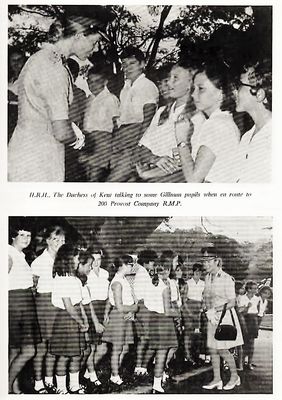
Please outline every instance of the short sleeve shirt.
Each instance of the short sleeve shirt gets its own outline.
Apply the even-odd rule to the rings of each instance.
[[[8,254],[12,260],[12,267],[9,273],[9,290],[25,289],[29,288],[33,286],[32,271],[25,258],[25,254],[19,251],[13,246],[9,245],[8,250]]]
[[[52,304],[56,307],[61,309],[65,309],[64,304],[62,298],[70,298],[72,305],[76,305],[82,302],[82,284],[78,277],[71,276],[55,276],[53,288],[52,293]]]
[[[126,278],[117,273],[111,282],[109,292],[109,300],[112,306],[115,306],[115,302],[113,293],[112,289],[112,285],[116,282],[120,282],[122,289],[122,304],[125,305],[132,305],[134,304],[134,300],[132,292],[132,289],[129,283]]]
[[[236,298],[235,289],[235,282],[233,278],[228,274],[221,269],[220,269],[214,277],[210,274],[206,275],[205,282],[204,299],[206,303],[208,308],[212,308],[215,307],[220,306]]]
[[[91,295],[91,301],[98,300],[105,300],[108,298],[109,282],[109,272],[102,268],[99,269],[99,273],[98,275],[92,270],[91,270],[87,280],[87,286],[89,287]]]
[[[247,313],[250,314],[258,314],[258,307],[260,299],[261,298],[257,296],[253,296],[250,300],[246,294],[243,296],[242,297],[241,302],[241,306],[248,306],[249,303],[251,303],[251,305],[248,309]]]
[[[122,125],[137,123],[142,123],[144,119],[143,108],[145,104],[158,104],[159,93],[156,85],[143,74],[141,74],[131,85],[130,81],[126,81],[124,86],[120,94],[120,118],[119,122],[121,126]]]
[[[153,154],[161,157],[166,156],[173,157],[173,148],[177,148],[177,143],[175,133],[175,121],[177,120],[177,116],[184,110],[185,104],[176,108],[174,103],[170,111],[168,118],[163,124],[159,125],[159,121],[162,113],[166,107],[161,107],[156,113],[152,120],[150,125],[144,134],[139,143],[140,146],[144,146],[148,148]]]
[[[272,122],[271,120],[260,130],[254,134],[255,130],[255,126],[250,130],[244,134],[239,145],[238,152],[238,163],[237,182],[242,183],[270,183],[272,170],[271,160],[272,132]]]
[[[201,279],[197,282],[192,278],[187,281],[188,291],[187,297],[189,299],[201,302],[203,299],[203,294],[205,286],[205,282],[202,280]]]
[[[218,183],[231,183],[235,181],[234,172],[234,158],[238,150],[239,140],[240,135],[239,130],[234,121],[231,114],[227,111],[215,110],[210,116],[201,126],[199,130],[193,134],[191,139],[192,151],[192,156],[195,162],[199,150],[201,146],[205,146],[211,150],[215,157],[215,160],[205,179],[209,182]]]
[[[149,274],[145,268],[143,266],[139,265],[134,279],[133,286],[134,292],[138,300],[143,300],[146,296],[148,288],[149,287],[147,286],[152,284],[151,278]]]
[[[50,254],[47,249],[45,249],[42,254],[38,257],[32,262],[31,267],[33,275],[37,276],[39,277],[38,282],[37,289],[38,293],[48,293],[52,292],[53,284],[53,268],[54,260]]]
[[[84,120],[84,130],[88,132],[99,131],[103,131],[111,133],[113,132],[113,118],[119,116],[119,102],[118,98],[114,95],[106,88],[96,96],[92,95],[89,97],[88,104],[85,115]]]

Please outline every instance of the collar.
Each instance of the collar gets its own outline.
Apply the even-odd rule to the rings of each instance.
[[[144,73],[143,73],[136,79],[135,79],[133,83],[130,81],[131,83],[132,88],[135,84],[136,85],[137,82],[145,78],[146,77]]]
[[[230,115],[230,112],[228,111],[223,111],[219,108],[218,108],[212,112],[208,119],[214,118],[215,117],[219,115]]]
[[[100,99],[105,96],[109,94],[111,94],[107,87],[105,86],[103,90],[97,95],[95,97],[95,95],[91,93],[91,98],[97,100],[95,99]]]

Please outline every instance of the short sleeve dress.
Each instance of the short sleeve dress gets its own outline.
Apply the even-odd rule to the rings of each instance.
[[[235,291],[235,283],[232,277],[221,269],[220,269],[216,275],[212,278],[211,274],[207,274],[205,281],[204,299],[208,309],[222,305],[236,298]],[[208,348],[217,350],[224,349],[229,349],[243,344],[244,343],[239,320],[235,308],[232,308],[227,310],[222,322],[222,324],[232,324],[231,312],[233,315],[237,332],[237,338],[233,341],[217,341],[214,337],[217,326],[208,321],[207,336],[207,344]],[[217,312],[217,320],[219,321],[222,312]]]
[[[41,50],[31,56],[21,71],[18,82],[18,122],[8,146],[8,180],[18,182],[24,181],[31,182],[57,182],[64,181],[65,173],[64,159],[65,155],[64,144],[58,141],[54,136],[52,128],[52,122],[58,120],[68,120],[69,109],[73,96],[69,75],[63,64],[62,58],[54,44],[46,44]]]

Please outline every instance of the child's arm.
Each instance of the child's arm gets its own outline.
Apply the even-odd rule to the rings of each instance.
[[[171,300],[171,291],[169,287],[168,286],[164,289],[163,294],[163,300],[165,315],[171,317],[180,317],[180,311],[175,309],[172,305]]]
[[[109,315],[112,307],[110,302],[109,299],[107,299],[105,307],[104,316],[104,324],[107,324],[109,321]]]
[[[138,309],[138,308],[137,304],[129,305],[124,305],[122,302],[122,287],[120,283],[118,282],[114,282],[111,287],[112,287],[113,295],[114,295],[115,305],[119,312],[126,313],[132,311],[132,312],[136,312]]]
[[[9,255],[8,258],[8,272],[9,274],[12,268],[13,264],[13,262],[12,257]]]
[[[64,297],[62,299],[65,309],[71,317],[73,319],[77,322],[82,332],[86,332],[88,330],[88,326],[85,325],[83,318],[82,318],[74,307],[69,297]]]
[[[148,103],[150,104],[145,104],[143,107],[143,117],[144,117],[140,134],[142,136],[143,134],[149,126],[153,117],[155,114],[157,109],[157,105],[154,103]]]

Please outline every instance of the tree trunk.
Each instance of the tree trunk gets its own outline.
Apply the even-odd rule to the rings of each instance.
[[[146,67],[146,72],[148,72],[151,70],[156,58],[157,53],[160,41],[162,40],[163,36],[163,30],[165,21],[168,16],[172,6],[164,6],[163,11],[162,9],[159,25],[156,31],[155,37],[154,38],[149,48],[153,47]]]

